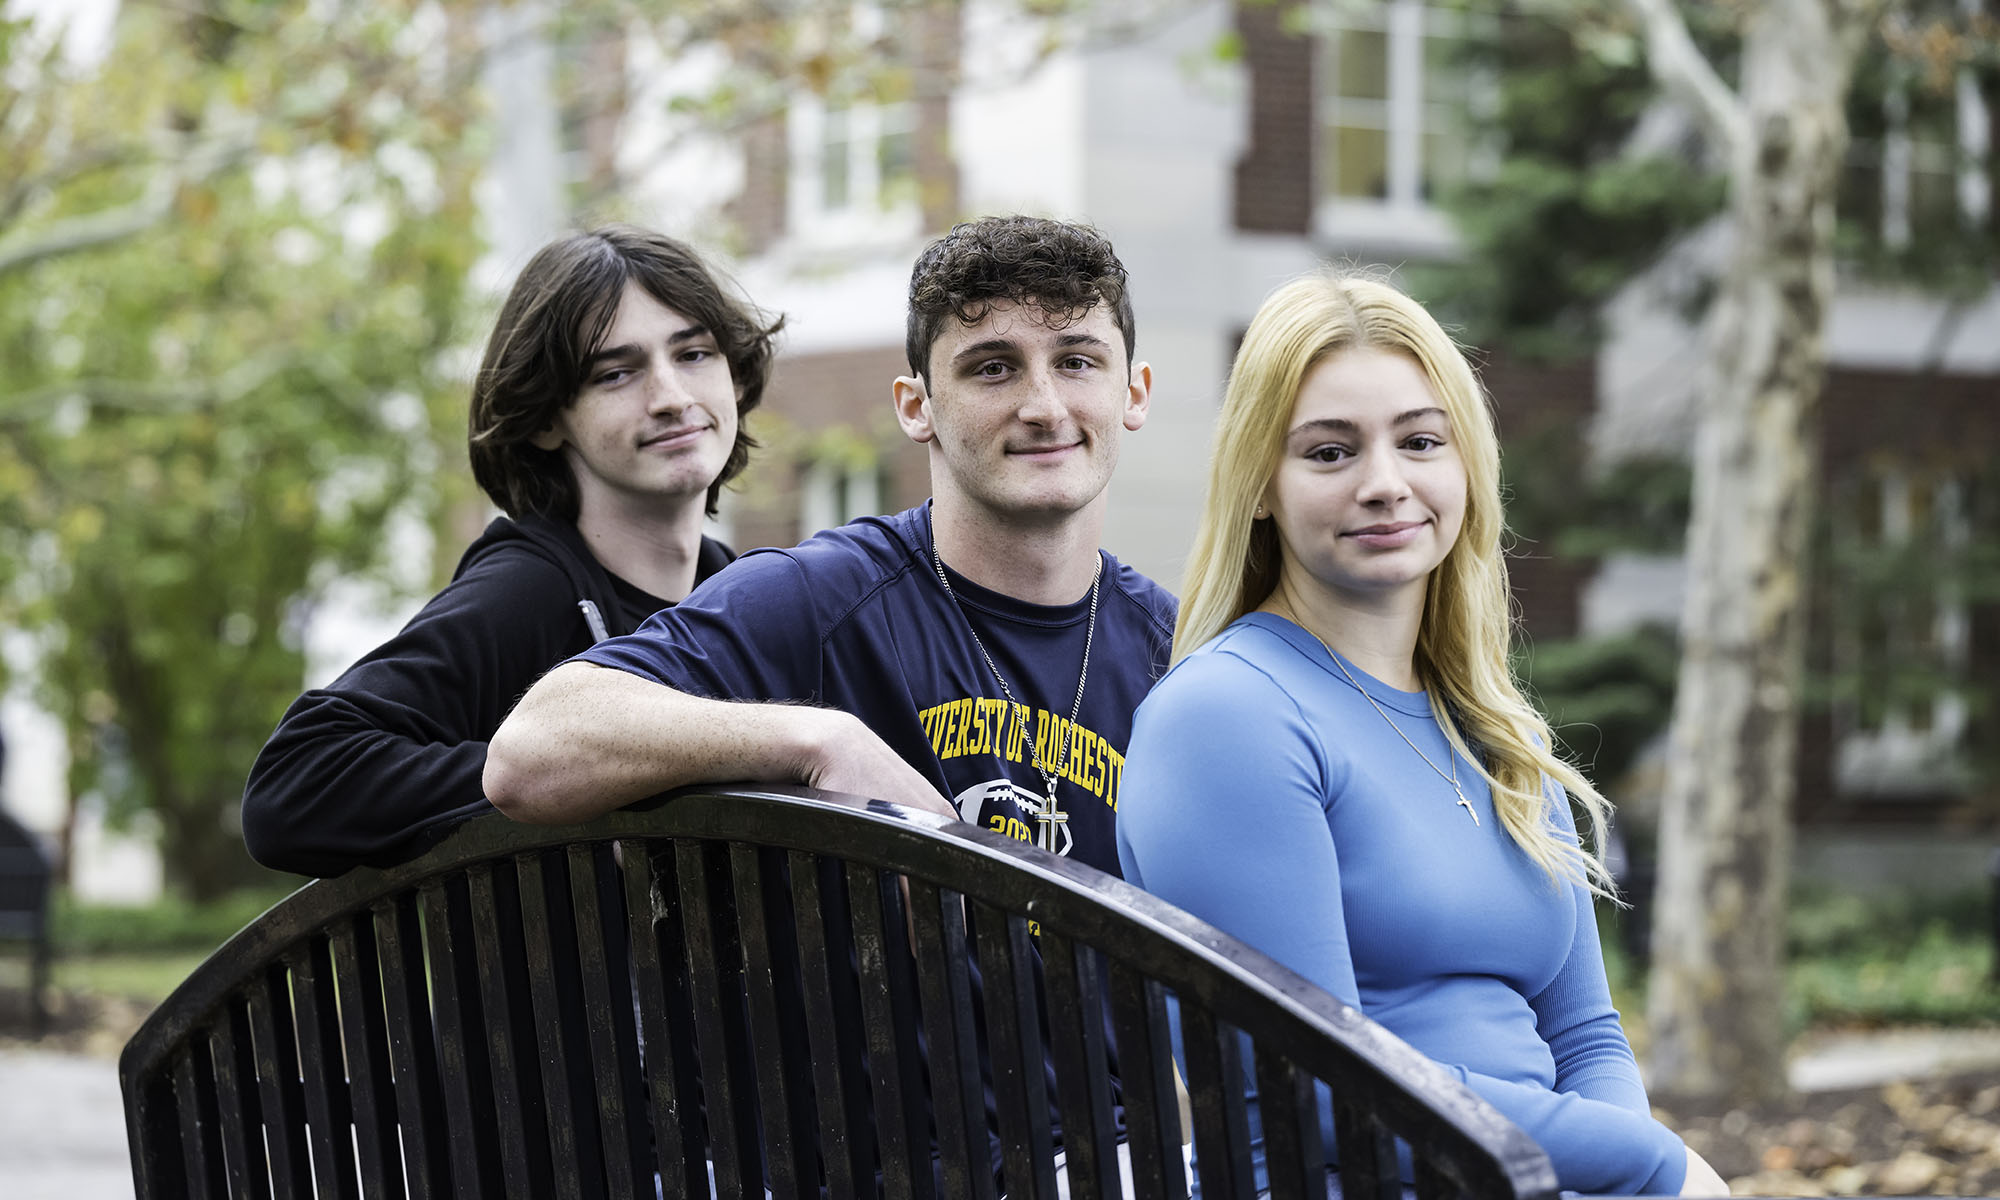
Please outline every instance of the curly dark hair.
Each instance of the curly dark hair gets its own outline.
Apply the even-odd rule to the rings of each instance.
[[[1107,238],[1087,225],[1014,214],[960,223],[925,249],[914,265],[909,289],[906,352],[911,370],[930,385],[929,355],[947,316],[971,326],[982,319],[996,300],[1035,305],[1054,329],[1079,320],[1099,304],[1108,305],[1123,337],[1128,364],[1135,346],[1135,323],[1128,292],[1126,271]]]
[[[584,366],[599,349],[615,318],[627,281],[635,281],[661,303],[708,329],[729,366],[737,397],[738,431],[725,466],[707,490],[706,513],[714,515],[721,488],[743,471],[757,442],[745,431],[742,417],[760,404],[773,359],[773,338],[783,323],[728,292],[695,250],[674,238],[628,225],[610,225],[549,243],[527,263],[502,306],[473,387],[469,421],[469,455],[476,480],[497,505],[516,519],[530,513],[574,522],[578,512],[577,484],[560,450],[543,450],[531,442],[577,399],[586,381]]]

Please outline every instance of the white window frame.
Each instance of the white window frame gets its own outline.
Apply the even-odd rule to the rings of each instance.
[[[1329,16],[1319,50],[1319,73],[1326,82],[1317,89],[1314,137],[1316,226],[1327,240],[1442,254],[1455,251],[1461,243],[1446,212],[1422,196],[1424,131],[1427,114],[1424,84],[1426,30],[1463,22],[1462,15],[1429,8],[1422,0],[1390,0],[1369,14],[1338,7]],[[1388,195],[1379,199],[1333,195],[1328,137],[1343,102],[1335,93],[1334,80],[1337,64],[1336,34],[1343,28],[1385,33],[1388,98],[1384,101]]]
[[[884,137],[917,133],[917,105],[907,102],[885,105],[858,103],[837,107],[846,123],[847,201],[839,207],[829,207],[823,183],[830,107],[821,98],[802,97],[791,108],[789,122],[788,226],[800,240],[812,246],[843,248],[902,243],[921,235],[922,213],[915,189],[884,204],[879,158]]]

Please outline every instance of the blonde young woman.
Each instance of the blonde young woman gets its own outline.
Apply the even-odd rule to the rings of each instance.
[[[1497,438],[1487,402],[1463,354],[1423,308],[1385,282],[1321,275],[1274,292],[1252,322],[1236,360],[1219,424],[1210,485],[1176,629],[1173,667],[1139,708],[1128,752],[1117,833],[1126,878],[1256,946],[1372,1017],[1447,1067],[1544,1145],[1565,1190],[1614,1194],[1727,1194],[1713,1170],[1652,1116],[1636,1065],[1607,991],[1591,900],[1611,887],[1600,861],[1580,847],[1565,790],[1599,832],[1608,806],[1588,780],[1550,751],[1547,726],[1511,679]]]

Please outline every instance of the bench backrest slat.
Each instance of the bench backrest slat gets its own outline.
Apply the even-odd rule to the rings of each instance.
[[[803,1006],[795,986],[800,970],[784,853],[738,842],[728,847],[746,985],[750,1044],[776,1050],[754,1055],[769,1184],[774,1194],[793,1195],[817,1189],[817,1131],[810,1076],[794,1073],[796,1064],[807,1062]]]
[[[1217,1023],[1215,1016],[1199,1003],[1184,999],[1179,1007],[1187,1067],[1186,1084],[1191,1100],[1197,1163],[1203,1195],[1218,1200],[1252,1200],[1256,1190],[1250,1171],[1249,1133],[1244,1100],[1242,1056],[1237,1033]]]
[[[1122,1196],[1115,1155],[1117,1133],[1113,1114],[1110,1081],[1113,1076],[1106,1040],[1107,998],[1104,991],[1102,957],[1095,949],[1050,930],[1041,937],[1042,961],[1049,1016],[1051,1057],[1057,1081],[1070,1193],[1075,1200]]]
[[[483,1046],[483,1022],[478,1005],[478,991],[464,875],[457,875],[420,889],[423,938],[434,1010],[433,1023],[445,1111],[443,1134],[456,1193],[492,1195],[502,1192],[495,1122],[485,1117],[491,1091]]]
[[[1263,1047],[1255,1051],[1255,1069],[1266,1152],[1269,1190],[1273,1200],[1320,1200],[1324,1196],[1321,1136],[1317,1090],[1312,1077],[1288,1059]]]
[[[627,949],[624,878],[609,844],[573,845],[563,855],[548,853],[553,863],[566,866],[570,919],[565,923],[559,891],[550,892],[548,924],[573,936],[585,1010],[589,1068],[572,1076],[588,1090],[574,1100],[587,1130],[594,1096],[598,1151],[602,1156],[608,1195],[628,1195],[651,1187],[654,1165],[645,1148],[645,1093],[630,953]]]
[[[892,875],[852,861],[846,865],[848,905],[859,1000],[874,1105],[872,1123],[879,1152],[883,1189],[890,1200],[931,1197],[934,1189],[927,1145],[923,1083],[916,1036],[920,1015],[911,1001],[912,968],[906,939],[900,891]]]
[[[1041,1017],[1027,960],[1033,955],[1025,917],[976,902],[969,905],[976,946],[975,960],[984,978],[984,1000],[1000,1140],[1003,1148],[1002,1179],[1010,1194],[1023,1194],[1031,1184],[1036,1195],[1048,1194],[1053,1187],[1050,1143],[1049,1102],[1043,1068],[1045,1054],[1040,1033]]]
[[[404,1160],[404,1180],[410,1200],[438,1200],[450,1194],[447,1122],[435,1040],[432,1035],[430,1000],[417,895],[411,892],[376,903],[369,910],[377,943],[384,1009],[384,1035],[393,1090],[396,1132]]]
[[[971,966],[971,949],[964,920],[965,902],[960,892],[915,879],[910,882],[914,959],[929,966],[916,972],[932,1084],[931,1109],[938,1142],[941,1191],[946,1196],[991,1200],[996,1191],[988,1147],[987,1123],[979,1061]]]
[[[403,1199],[406,1194],[387,1047],[382,980],[372,912],[363,909],[334,923],[327,946],[331,956],[340,1028],[340,1044],[345,1055],[357,1157],[365,1197]]]
[[[1182,1140],[1165,991],[1156,981],[1122,961],[1114,960],[1109,968],[1109,987],[1125,1103],[1128,1148],[1136,1188],[1141,1195],[1186,1195],[1186,1174],[1180,1151]]]
[[[231,1195],[259,1200],[270,1200],[269,1164],[264,1149],[249,1018],[243,1003],[231,1002],[217,1018],[208,1034],[225,1168]]]
[[[745,1195],[748,1182],[760,1174],[756,1153],[759,1124],[754,1099],[754,1071],[742,1002],[742,969],[730,903],[731,890],[726,845],[681,838],[675,846],[680,900],[688,917],[684,928],[689,979],[706,982],[692,989],[694,1026],[717,1193],[726,1198]]]
[[[579,1105],[571,1093],[575,1072],[588,1066],[571,1061],[571,1031],[586,1027],[601,1015],[593,1006],[564,1005],[557,986],[558,973],[579,971],[574,944],[568,932],[569,879],[560,857],[526,853],[514,863],[523,939],[522,947],[533,1041],[545,1082],[540,1095],[547,1106],[546,1126],[553,1196],[561,1200],[583,1200],[588,1173],[593,1180],[598,1167],[594,1147],[579,1144],[594,1137],[596,1122],[580,1130],[582,1110],[596,1111],[597,1105]]]
[[[839,861],[793,850],[788,855],[800,968],[800,992],[817,1002],[805,1005],[806,1048],[814,1089],[818,1138],[829,1195],[859,1195],[872,1182],[876,1152],[865,1044],[865,1036],[844,870]]]
[[[633,839],[620,844],[628,937],[634,976],[647,1103],[651,1116],[652,1146],[665,1195],[695,1195],[706,1183],[702,1102],[699,1089],[699,1067],[693,1050],[673,1034],[692,1028],[692,1008],[684,950],[683,911],[678,902],[671,847]]]
[[[219,1125],[206,1044],[192,1040],[175,1057],[173,1068],[173,1095],[180,1112],[181,1139],[184,1150],[188,1195],[212,1195],[225,1187]]]
[[[307,1117],[300,1079],[288,967],[281,961],[269,964],[250,981],[246,1000],[259,1086],[259,1102],[265,1118],[265,1130],[275,1190],[290,1195],[312,1194],[312,1169],[307,1137]]]
[[[468,871],[470,922],[492,1096],[492,1113],[497,1120],[502,1180],[510,1196],[551,1195],[553,1190],[548,1131],[548,1096],[562,1081],[545,1077],[525,1009],[531,1002],[527,980],[525,942],[517,876],[512,861],[499,860]]]
[[[316,933],[291,960],[292,992],[308,1138],[319,1193],[343,1200],[358,1200],[352,1110],[349,1095],[347,1069],[340,1040],[329,939]]]

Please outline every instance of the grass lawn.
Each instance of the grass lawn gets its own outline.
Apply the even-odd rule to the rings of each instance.
[[[52,967],[53,985],[60,990],[140,1001],[150,1005],[160,1002],[205,959],[206,951],[167,950],[156,952],[132,951],[84,955],[65,955],[57,958]]]

